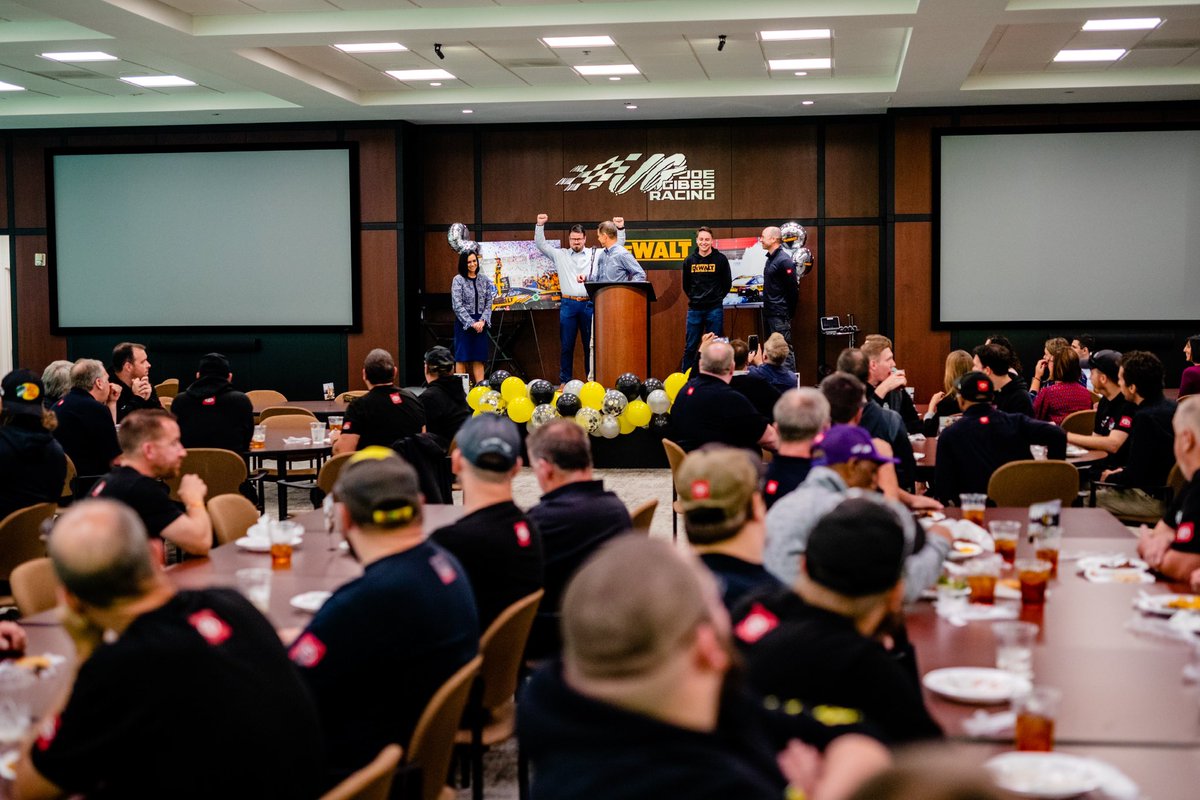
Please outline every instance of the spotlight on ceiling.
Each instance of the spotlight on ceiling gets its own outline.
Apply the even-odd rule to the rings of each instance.
[[[727,41],[727,35],[722,34],[718,36],[718,40],[717,51],[720,52],[725,48]]]
[[[444,60],[445,56],[443,52],[441,43],[434,43],[434,50],[435,54],[439,59]]]

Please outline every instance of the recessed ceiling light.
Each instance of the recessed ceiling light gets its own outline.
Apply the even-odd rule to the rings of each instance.
[[[620,81],[622,78],[619,76],[610,76],[609,79],[611,81]]]
[[[1131,18],[1127,19],[1113,19],[1087,20],[1081,30],[1088,31],[1115,31],[1138,30],[1148,30],[1156,28],[1162,22],[1161,18]]]
[[[807,29],[803,30],[794,30],[760,31],[759,34],[761,41],[784,41],[807,40],[829,39],[831,36],[831,29]]]
[[[592,36],[545,37],[540,40],[550,48],[574,48],[615,46],[615,42],[608,35],[596,35]]]
[[[466,108],[468,109],[462,109],[461,113],[466,114],[470,114],[474,113],[473,109],[472,109]]]
[[[195,82],[179,76],[171,75],[151,75],[149,76],[143,76],[121,77],[120,80],[143,88],[162,88],[192,86],[196,85]]]
[[[771,70],[800,70],[823,69],[831,69],[832,58],[807,58],[805,59],[772,59],[768,61],[768,65]]]
[[[610,65],[582,65],[574,67],[578,74],[586,76],[636,75],[640,73],[636,66],[632,64],[612,64]]]
[[[809,74],[805,71],[798,71],[793,74],[798,77],[803,77],[808,75]]]
[[[1119,59],[1126,53],[1126,49],[1078,49],[1074,50],[1061,50],[1055,55],[1053,62],[1093,62],[1114,61]]]
[[[639,107],[635,104],[631,103],[626,103],[624,107],[628,110],[635,110]]]
[[[809,106],[813,105],[815,101],[811,100],[804,100],[800,103],[805,106]]]
[[[454,75],[443,69],[412,69],[408,70],[388,70],[384,73],[398,80],[404,81],[452,80],[456,79]]]
[[[80,52],[51,52],[39,54],[44,58],[55,61],[62,62],[87,62],[110,61],[118,60],[118,57],[101,51],[82,51]]]
[[[443,85],[441,82],[430,82],[429,86],[434,87],[439,87]]]
[[[11,91],[24,91],[26,87],[23,87],[16,85],[0,81],[0,91],[8,92]]]
[[[397,42],[376,42],[374,43],[354,43],[334,44],[333,47],[347,53],[369,53],[392,52],[403,52],[408,50],[407,47]]]

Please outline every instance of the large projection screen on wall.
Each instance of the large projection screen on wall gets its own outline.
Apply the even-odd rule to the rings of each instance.
[[[96,332],[108,330],[253,329],[353,330],[359,327],[357,213],[357,151],[352,143],[310,146],[117,150],[58,150],[47,153],[52,319],[55,332]]]
[[[934,140],[934,254],[933,321],[937,327],[1045,322],[1171,323],[1200,319],[1200,130],[966,132],[958,129],[937,131]]]

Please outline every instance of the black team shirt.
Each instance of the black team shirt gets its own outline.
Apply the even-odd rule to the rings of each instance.
[[[104,476],[92,488],[89,496],[115,499],[131,507],[141,519],[150,538],[161,538],[162,531],[184,513],[182,505],[170,499],[168,486],[161,481],[147,477],[130,467],[120,465]]]
[[[426,423],[426,416],[420,401],[411,391],[391,385],[373,387],[364,395],[351,402],[345,412],[342,433],[359,435],[357,449],[361,450],[369,446],[391,446],[394,442],[407,436],[419,433]]]

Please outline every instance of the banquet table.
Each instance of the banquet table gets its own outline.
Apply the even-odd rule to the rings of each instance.
[[[936,466],[937,456],[937,437],[926,437],[911,442],[914,453],[919,480],[932,480]],[[1092,464],[1103,460],[1110,454],[1101,450],[1088,450],[1084,455],[1065,458],[1067,462],[1073,464],[1082,471],[1091,468]]]
[[[348,407],[348,403],[331,400],[301,400],[275,404],[255,404],[253,409],[256,419],[261,412],[269,407],[285,407],[300,408],[308,411],[315,415],[319,420],[326,421],[330,415],[343,415]]]
[[[246,451],[243,455],[248,459],[271,460],[275,461],[278,481],[288,480],[289,459],[294,460],[309,457],[319,465],[332,453],[332,444],[327,436],[322,444],[304,443],[286,443],[285,438],[301,438],[293,431],[285,433],[278,430],[268,428],[264,447]],[[280,519],[288,519],[288,500],[286,487],[278,486],[278,515]]]

